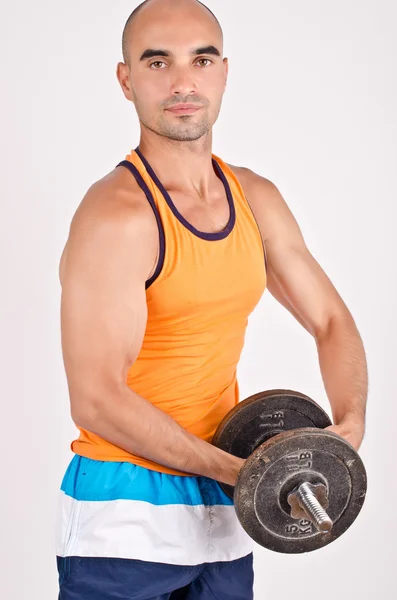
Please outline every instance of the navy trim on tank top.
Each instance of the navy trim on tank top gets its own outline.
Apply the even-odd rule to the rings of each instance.
[[[264,256],[265,270],[266,275],[268,274],[268,270],[267,255],[265,244],[263,240],[261,231],[257,220],[253,210],[249,201],[243,189],[245,199],[249,209],[255,222],[261,239]]]
[[[155,271],[151,277],[145,282],[145,289],[148,289],[151,284],[155,281],[160,274],[163,267],[165,255],[165,235],[163,225],[152,194],[138,169],[128,160],[123,160],[115,167],[124,166],[130,171],[145,194],[154,213],[157,222],[159,233],[159,257]]]
[[[214,158],[212,158],[212,164],[217,175],[221,180],[225,188],[227,198],[230,211],[229,221],[224,229],[219,232],[209,233],[198,230],[183,217],[176,207],[167,191],[148,162],[139,149],[139,146],[135,150],[143,163],[148,173],[163,195],[169,207],[174,215],[182,224],[186,228],[197,237],[210,241],[220,240],[225,238],[230,234],[234,227],[236,219],[236,213],[232,194],[229,183],[220,166]]]

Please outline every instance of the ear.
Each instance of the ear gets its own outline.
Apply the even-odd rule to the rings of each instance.
[[[226,88],[227,82],[229,69],[229,65],[228,58],[225,57],[223,60],[224,69],[225,77],[225,90]]]
[[[130,79],[130,70],[127,64],[122,62],[117,63],[116,75],[125,96],[128,100],[134,103],[133,93],[132,91]]]

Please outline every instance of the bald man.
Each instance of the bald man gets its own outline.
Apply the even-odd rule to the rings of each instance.
[[[223,56],[223,34],[217,19],[204,5],[194,0],[149,0],[135,10],[128,20],[123,35],[123,61],[117,65],[117,77],[125,97],[134,104],[141,127],[140,144],[89,189],[75,213],[60,264],[62,345],[71,403],[71,416],[80,433],[71,445],[73,455],[61,484],[57,533],[57,560],[61,600],[248,600],[253,598],[253,543],[238,522],[232,500],[222,490],[219,481],[233,486],[245,461],[211,445],[219,421],[240,401],[236,371],[244,341],[247,319],[267,288],[313,337],[317,346],[321,372],[334,416],[333,430],[359,449],[364,433],[367,375],[364,348],[352,316],[329,279],[308,250],[299,227],[275,184],[246,168],[232,166],[212,153],[212,128],[217,119],[227,81],[228,61]]]

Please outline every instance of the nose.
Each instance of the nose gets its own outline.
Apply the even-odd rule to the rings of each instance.
[[[197,92],[197,88],[191,68],[181,67],[178,68],[175,68],[172,79],[171,86],[171,93],[174,95],[188,95],[193,94]]]

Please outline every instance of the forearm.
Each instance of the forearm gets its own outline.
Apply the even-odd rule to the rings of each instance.
[[[365,416],[368,388],[368,376],[365,352],[362,340],[352,317],[350,315],[345,318],[335,319],[331,322],[327,331],[324,335],[316,339],[320,367],[325,389],[331,405],[334,422],[337,426],[344,419],[348,418],[364,429],[365,423]]]
[[[171,417],[137,394],[126,385],[115,394],[109,395],[106,401],[87,402],[85,410],[81,410],[79,415],[71,415],[76,424],[127,451],[173,469],[196,475],[202,475],[230,485],[235,485],[237,475],[245,460],[236,457],[191,434],[184,429]]]

